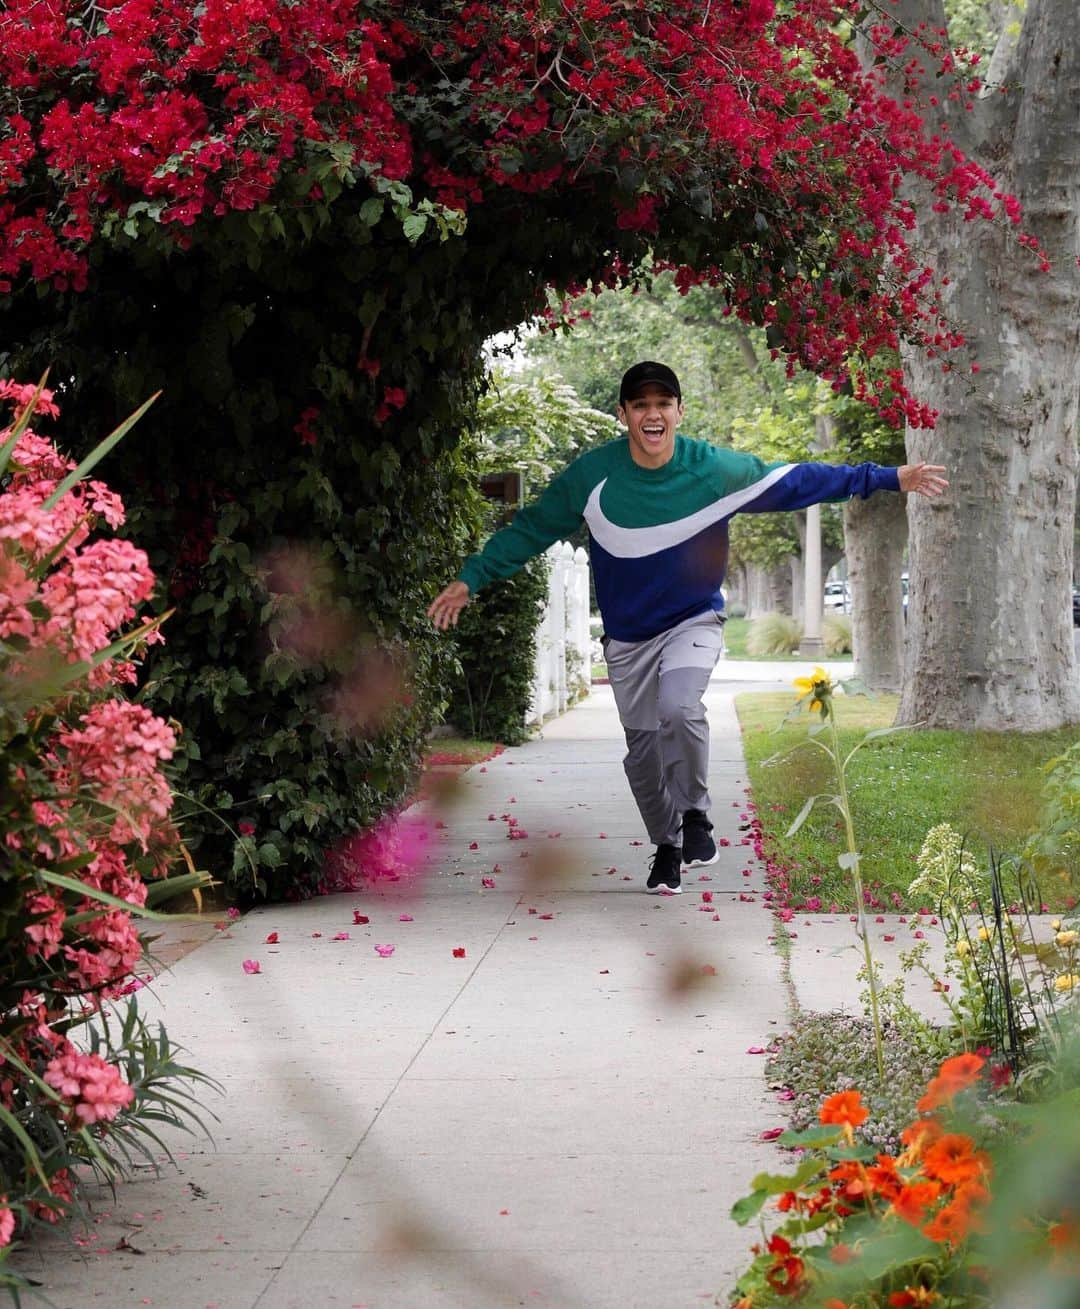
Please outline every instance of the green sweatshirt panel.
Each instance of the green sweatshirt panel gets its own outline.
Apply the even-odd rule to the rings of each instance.
[[[457,578],[465,582],[472,595],[493,581],[511,576],[531,558],[542,553],[557,541],[575,532],[582,522],[582,512],[596,478],[589,476],[590,455],[600,455],[607,446],[578,458],[552,480],[535,501],[517,511],[511,523],[493,534],[480,552],[467,558]]]

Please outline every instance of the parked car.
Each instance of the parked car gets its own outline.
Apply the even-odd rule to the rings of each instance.
[[[826,583],[824,590],[823,607],[827,610],[835,610],[845,613],[849,612],[851,607],[850,589],[848,583],[844,581]]]

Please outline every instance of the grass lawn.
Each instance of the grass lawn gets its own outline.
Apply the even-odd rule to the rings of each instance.
[[[452,736],[443,736],[429,740],[424,759],[425,766],[456,765],[471,766],[490,758],[503,748],[500,743]]]
[[[728,618],[724,628],[724,638],[728,659],[745,660],[758,658],[747,653],[747,643],[751,622],[744,618]],[[775,656],[763,656],[770,660],[800,662],[806,662],[805,656],[787,654]],[[838,658],[850,660],[851,655],[845,655]]]
[[[888,909],[892,890],[904,894],[915,871],[915,860],[928,828],[946,820],[966,836],[976,858],[984,855],[989,842],[1002,853],[1017,852],[1027,835],[1037,826],[1044,780],[1040,766],[1080,738],[1080,727],[1036,734],[1000,734],[921,730],[903,733],[867,745],[853,760],[848,775],[857,839],[864,861],[864,880]],[[842,820],[834,807],[820,804],[794,838],[783,836],[809,795],[836,790],[829,759],[810,745],[778,765],[763,767],[764,760],[806,737],[807,718],[774,732],[794,700],[792,693],[746,693],[736,697],[750,779],[760,818],[777,851],[800,867],[791,875],[792,888],[802,896],[820,895],[826,908],[831,901],[849,907],[848,878],[835,864],[842,847]],[[892,725],[897,697],[883,696],[872,700],[861,697],[835,700],[841,744],[851,748],[868,729]],[[1056,910],[1079,888],[1066,885],[1041,887],[1044,899]]]

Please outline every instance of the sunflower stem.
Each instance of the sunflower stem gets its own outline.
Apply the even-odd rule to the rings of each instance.
[[[856,903],[856,933],[861,938],[868,982],[877,1069],[880,1084],[884,1085],[885,1075],[883,1049],[883,1039],[877,990],[877,981],[867,925],[859,854],[857,848],[846,780],[846,768],[840,752],[839,738],[831,693],[822,705],[822,712],[829,719],[833,761],[837,772],[840,804],[844,819],[847,844]]]

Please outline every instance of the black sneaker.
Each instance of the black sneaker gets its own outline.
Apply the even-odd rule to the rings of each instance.
[[[646,887],[647,894],[655,894],[665,891],[669,893],[680,893],[682,889],[680,868],[682,856],[680,847],[668,844],[660,844],[653,855]]]
[[[687,867],[698,867],[712,865],[718,861],[719,855],[715,842],[711,834],[713,829],[705,812],[691,809],[684,813],[682,827],[682,864]]]

